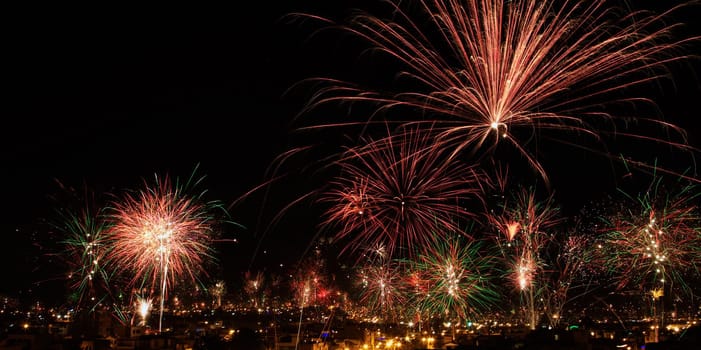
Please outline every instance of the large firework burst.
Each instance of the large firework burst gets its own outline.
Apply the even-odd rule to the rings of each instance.
[[[111,214],[114,224],[109,232],[110,250],[108,254],[109,259],[118,273],[131,272],[130,284],[138,287],[147,286],[155,290],[160,290],[161,304],[159,330],[161,329],[163,304],[170,286],[184,279],[197,280],[199,274],[206,274],[205,263],[213,258],[212,242],[214,238],[214,218],[212,210],[215,202],[203,202],[201,196],[188,195],[189,181],[182,186],[177,183],[173,184],[168,177],[157,179],[154,186],[145,185],[145,189],[135,193],[126,193],[123,198],[114,202]]]
[[[329,204],[324,225],[338,230],[336,236],[340,239],[349,238],[348,248],[355,250],[361,247],[384,247],[388,258],[392,257],[398,247],[413,251],[417,248],[430,245],[432,241],[442,239],[445,228],[458,233],[457,226],[471,214],[465,208],[465,201],[478,196],[476,169],[446,160],[445,153],[431,148],[430,139],[418,131],[370,142],[364,147],[350,149],[347,155],[339,162],[343,173],[333,181],[323,200]]]
[[[590,135],[596,142],[609,133],[634,139],[664,142],[686,150],[684,132],[663,120],[639,118],[638,123],[649,123],[672,132],[677,138],[663,141],[659,136],[632,130],[626,118],[619,118],[598,107],[609,102],[640,102],[639,96],[611,98],[629,87],[649,82],[663,75],[663,65],[684,58],[673,51],[692,39],[671,40],[676,25],[665,24],[666,13],[658,15],[641,12],[628,13],[611,5],[609,0],[580,1],[486,0],[420,0],[418,8],[426,17],[415,16],[414,9],[397,1],[390,1],[393,15],[390,21],[366,14],[356,15],[344,29],[372,43],[375,48],[400,62],[405,69],[398,75],[409,80],[397,85],[405,88],[392,93],[377,93],[335,80],[326,80],[330,85],[317,94],[312,106],[332,101],[370,101],[379,105],[380,110],[404,106],[431,113],[427,119],[415,121],[437,132],[439,143],[458,152],[464,149],[473,152],[505,141],[523,155],[531,166],[547,181],[547,173],[529,146],[529,141],[545,136],[578,146],[570,135]],[[569,139],[561,137],[566,131]]]

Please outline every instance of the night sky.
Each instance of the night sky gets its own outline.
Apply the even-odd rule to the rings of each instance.
[[[6,24],[3,36],[3,125],[0,140],[2,214],[0,224],[4,240],[0,252],[2,286],[0,293],[15,293],[52,274],[42,266],[53,242],[47,242],[46,222],[54,219],[54,197],[62,191],[58,183],[77,188],[84,186],[101,193],[140,187],[142,179],[152,179],[155,173],[187,177],[199,163],[198,174],[206,176],[202,186],[209,198],[237,204],[231,208],[231,218],[247,228],[227,226],[222,236],[239,241],[221,245],[224,278],[237,279],[243,270],[284,262],[289,265],[301,257],[317,230],[319,209],[307,201],[289,211],[275,227],[266,232],[267,224],[286,203],[325,183],[325,172],[292,173],[290,169],[315,168],[312,158],[297,157],[287,162],[278,174],[289,174],[272,186],[266,198],[262,190],[241,201],[241,196],[267,180],[266,171],[277,155],[298,146],[313,145],[322,150],[306,156],[326,154],[330,138],[344,139],[343,132],[316,134],[294,131],[305,122],[293,121],[311,93],[292,86],[304,79],[323,76],[371,80],[387,72],[358,58],[363,45],[336,32],[314,34],[322,25],[284,15],[297,11],[343,19],[355,8],[372,9],[374,1],[296,1],[252,2],[244,7],[168,6],[159,7],[39,5],[5,9]],[[562,202],[576,209],[597,193],[611,191],[619,174],[611,174],[610,162],[576,151],[565,157],[555,151],[544,156]],[[645,87],[665,117],[687,129],[692,146],[701,146],[701,129],[697,124],[701,98],[699,58],[670,66],[671,78]],[[680,12],[679,21],[690,23],[678,34],[688,36],[701,35],[699,6]],[[667,6],[678,1],[641,1],[642,6]],[[700,45],[689,45],[680,52],[701,55]],[[689,157],[679,156],[679,163],[689,164]],[[662,146],[659,157],[669,157]],[[257,256],[251,253],[261,244]]]

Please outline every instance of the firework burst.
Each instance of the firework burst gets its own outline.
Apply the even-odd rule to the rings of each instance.
[[[196,281],[199,274],[206,274],[204,266],[207,261],[213,259],[211,244],[214,238],[214,218],[211,214],[215,204],[202,202],[200,196],[191,196],[186,193],[189,182],[182,186],[173,185],[167,177],[156,181],[156,185],[135,193],[128,193],[120,200],[113,203],[111,216],[115,223],[109,232],[110,249],[108,256],[111,263],[120,275],[126,272],[131,273],[130,285],[139,286],[147,286],[155,290],[160,290],[161,298],[161,320],[162,318],[163,304],[170,286],[185,279]],[[159,332],[161,328],[162,319],[159,323]]]
[[[263,303],[263,297],[261,291],[263,290],[264,276],[262,272],[258,272],[254,274],[250,271],[246,271],[244,275],[244,290],[246,294],[249,298],[249,301],[252,302],[254,308],[258,308],[259,304]]]
[[[535,299],[539,299],[544,287],[544,267],[546,263],[544,256],[545,251],[553,238],[553,234],[547,231],[562,221],[557,217],[558,208],[554,206],[552,196],[545,201],[538,201],[533,190],[523,189],[516,193],[513,200],[507,201],[503,204],[503,213],[490,215],[488,220],[501,232],[500,237],[496,239],[497,245],[501,250],[509,275],[520,294],[525,308],[530,327],[534,330],[538,312]]]
[[[466,318],[494,304],[498,296],[493,284],[496,260],[494,256],[485,252],[482,243],[465,238],[451,235],[444,240],[434,242],[430,250],[419,254],[416,259],[411,262],[411,268],[417,275],[412,279],[415,290],[425,289],[425,293],[414,295],[424,311],[430,314],[444,315],[450,317]]]
[[[332,288],[329,283],[325,260],[320,255],[320,251],[316,250],[314,255],[311,255],[300,261],[290,282],[292,291],[298,301],[302,304],[317,306],[322,303],[330,301],[328,297],[329,292]]]
[[[226,292],[226,285],[225,281],[221,280],[219,280],[210,288],[210,292],[213,297],[214,297],[213,304],[215,308],[219,308],[221,307],[222,299]]]
[[[115,285],[114,277],[110,270],[106,269],[107,263],[106,253],[109,248],[107,240],[107,231],[112,227],[99,203],[101,198],[85,186],[79,190],[56,181],[62,191],[51,197],[55,202],[57,218],[49,223],[61,234],[59,258],[68,266],[68,286],[71,291],[70,300],[75,303],[76,312],[87,310],[92,312],[100,305],[112,305],[116,314],[120,313],[119,307],[114,303],[113,292]]]
[[[400,1],[390,2],[393,15],[389,21],[367,14],[357,15],[344,29],[368,41],[375,48],[400,62],[404,68],[399,76],[408,80],[397,86],[410,88],[390,94],[373,92],[331,79],[325,80],[329,85],[316,95],[310,106],[336,101],[368,101],[379,105],[379,110],[403,106],[430,113],[430,118],[418,121],[401,121],[399,124],[418,123],[436,132],[439,143],[457,153],[463,150],[471,152],[505,143],[512,145],[547,182],[546,171],[529,147],[531,141],[543,136],[576,146],[589,148],[561,135],[588,135],[597,142],[604,142],[603,136],[610,134],[648,141],[661,142],[688,150],[683,130],[662,120],[639,118],[638,123],[649,123],[670,131],[677,138],[668,140],[630,129],[630,123],[599,108],[603,103],[652,101],[636,97],[610,97],[630,87],[650,82],[665,74],[664,65],[686,57],[674,54],[674,50],[697,38],[671,40],[676,25],[667,25],[663,19],[676,8],[659,15],[641,12],[626,13],[611,6],[608,0],[581,1],[485,0],[421,0],[418,7],[426,19],[417,20],[412,10],[404,10]]]
[[[619,289],[634,283],[649,289],[664,288],[666,284],[672,289],[674,283],[686,290],[690,291],[684,280],[686,273],[696,271],[701,262],[698,249],[701,244],[701,218],[698,207],[700,193],[697,187],[689,184],[678,183],[673,187],[665,186],[662,178],[656,178],[647,189],[636,196],[625,194],[624,202],[615,213],[606,219],[607,227],[606,243],[604,248],[608,253],[608,267],[619,274]]]
[[[701,244],[701,218],[698,207],[700,193],[695,186],[679,182],[671,187],[665,186],[664,180],[660,177],[654,179],[646,190],[636,196],[626,195],[623,202],[606,220],[606,237],[603,249],[608,257],[608,265],[610,270],[618,280],[618,289],[637,285],[642,293],[651,296],[651,312],[656,325],[653,336],[656,342],[659,335],[658,330],[663,327],[664,319],[663,314],[665,294],[685,293],[693,296],[695,292],[685,281],[685,277],[697,275],[701,260],[698,249]]]
[[[406,289],[404,285],[403,270],[400,264],[396,262],[376,265],[370,264],[361,268],[358,274],[360,289],[360,302],[367,307],[371,314],[387,320],[396,320],[397,316],[400,311],[399,307],[405,305],[406,299]]]
[[[369,142],[366,146],[349,150],[349,154],[339,162],[343,173],[333,181],[323,201],[331,204],[327,211],[324,226],[337,230],[336,239],[350,239],[349,249],[354,250],[364,246],[384,247],[387,257],[391,258],[398,248],[420,247],[430,245],[432,241],[443,239],[443,227],[458,233],[457,225],[471,214],[464,207],[464,201],[478,197],[476,169],[446,160],[445,153],[431,147],[430,138],[418,132],[409,132],[398,136]]]
[[[69,236],[62,242],[64,246],[64,254],[70,267],[69,278],[71,282],[71,288],[76,292],[76,300],[79,307],[85,304],[92,304],[92,308],[110,295],[109,281],[111,276],[104,268],[107,245],[105,232],[109,229],[109,224],[103,220],[102,216],[87,208],[78,213],[63,213],[64,222],[58,228]]]
[[[152,308],[152,299],[139,296],[137,296],[137,300],[135,306],[135,312],[141,317],[140,325],[145,326],[146,324],[146,320]]]
[[[564,317],[565,306],[574,300],[591,292],[592,279],[596,275],[590,273],[592,269],[589,265],[595,261],[597,249],[593,239],[585,235],[576,233],[571,233],[564,236],[559,236],[553,244],[552,250],[555,254],[547,259],[549,267],[545,272],[544,285],[542,292],[542,299],[546,315],[552,327],[557,327]]]

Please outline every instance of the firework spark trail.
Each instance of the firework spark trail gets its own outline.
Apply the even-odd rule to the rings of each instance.
[[[673,51],[699,38],[671,39],[678,24],[666,25],[664,19],[679,6],[659,15],[641,12],[619,13],[605,0],[560,2],[521,0],[505,2],[501,0],[420,0],[420,7],[428,19],[428,28],[403,10],[400,2],[390,2],[394,17],[390,22],[371,15],[357,15],[344,29],[368,41],[372,46],[399,61],[405,69],[399,74],[410,82],[398,86],[422,87],[387,95],[376,93],[336,80],[326,79],[327,87],[320,90],[310,102],[310,108],[330,102],[366,101],[378,104],[379,111],[405,105],[430,113],[429,119],[415,122],[437,132],[439,143],[457,153],[464,149],[472,152],[504,142],[516,149],[547,182],[546,171],[530,149],[528,143],[546,129],[564,143],[582,147],[561,135],[589,135],[592,139],[603,143],[603,136],[613,134],[633,139],[665,143],[689,151],[683,130],[663,120],[641,118],[637,120],[671,132],[676,140],[635,132],[625,118],[618,118],[601,109],[600,105],[620,101],[607,97],[630,87],[650,82],[663,75],[665,64],[686,58]],[[651,101],[633,96],[622,100],[629,102]],[[610,130],[601,129],[602,121],[611,126]]]
[[[109,238],[111,249],[108,254],[109,261],[119,273],[131,272],[130,286],[144,285],[160,289],[161,301],[159,331],[161,330],[163,306],[169,287],[185,277],[196,281],[199,274],[207,274],[203,266],[209,259],[213,259],[211,243],[213,239],[213,229],[214,219],[211,212],[211,203],[203,203],[198,196],[190,196],[185,192],[186,186],[174,186],[167,176],[153,186],[136,193],[128,193],[120,200],[114,202],[111,215],[115,223],[109,233]]]
[[[424,286],[427,291],[413,296],[424,311],[432,315],[436,314],[451,317],[465,318],[494,304],[498,296],[493,283],[496,260],[494,255],[486,253],[481,243],[464,237],[449,236],[444,240],[434,241],[430,249],[419,254],[416,259],[410,261],[411,268],[417,275],[412,279],[418,291]]]
[[[300,317],[298,323],[297,338],[296,336],[295,350],[297,350],[301,341],[300,337],[301,333],[303,314],[304,308],[308,300],[311,289],[309,285],[309,279],[304,284],[299,290],[300,304]]]
[[[323,272],[324,268],[324,261],[317,256],[310,256],[300,261],[290,283],[290,288],[295,298],[299,303],[300,311],[295,349],[297,349],[302,340],[300,337],[303,317],[305,307],[314,305],[318,306],[318,300],[317,295],[318,291],[323,289],[326,282]]]
[[[497,245],[500,249],[514,284],[520,292],[528,318],[531,329],[535,329],[535,323],[537,319],[537,309],[536,300],[539,299],[545,284],[544,267],[546,263],[543,255],[548,246],[553,239],[553,234],[546,232],[562,221],[557,215],[559,210],[554,204],[552,196],[544,201],[538,201],[533,190],[523,188],[516,193],[513,200],[508,201],[503,204],[503,213],[489,215],[488,220],[501,234],[496,239]]]
[[[350,238],[350,242],[346,248],[353,251],[363,246],[384,246],[389,259],[401,248],[428,246],[432,241],[441,239],[445,228],[458,232],[457,225],[472,215],[464,208],[465,201],[480,198],[477,188],[478,176],[474,168],[446,160],[446,153],[430,148],[430,138],[417,131],[370,142],[365,146],[348,150],[348,155],[338,162],[343,172],[331,184],[322,201],[330,204],[323,225],[337,230],[336,239]]]

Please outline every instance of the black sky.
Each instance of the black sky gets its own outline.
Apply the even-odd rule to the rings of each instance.
[[[296,0],[271,2],[253,2],[233,7],[211,7],[207,5],[159,6],[94,5],[90,6],[29,5],[4,9],[6,21],[2,44],[4,97],[0,141],[2,215],[0,221],[4,242],[2,251],[3,280],[35,281],[31,274],[41,250],[32,245],[32,232],[53,213],[50,197],[58,191],[57,180],[72,186],[86,184],[97,191],[116,191],[140,186],[142,178],[151,178],[154,173],[187,176],[197,163],[212,197],[230,203],[265,180],[263,175],[275,156],[300,144],[300,134],[293,134],[290,122],[306,101],[303,92],[284,93],[302,79],[318,76],[353,76],[358,52],[343,46],[353,41],[337,40],[327,35],[311,36],[318,25],[290,20],[283,15],[293,12],[304,12],[342,18],[354,7],[367,8],[373,1]],[[700,147],[699,110],[699,59],[672,67],[673,80],[660,83],[654,95],[663,114],[688,129],[692,144]],[[223,258],[229,270],[246,270],[251,251],[263,234],[257,224],[261,202],[259,198],[243,202],[232,211],[233,219],[247,226],[247,230],[230,229],[226,234],[237,237],[244,248],[224,248],[238,258]],[[314,232],[315,210],[298,209],[267,235],[261,251],[285,242],[295,249],[305,248]],[[593,182],[586,186],[569,186],[565,193],[574,197],[588,192],[607,176],[607,171],[573,172],[562,183]],[[316,180],[297,180],[275,187],[283,198],[266,203],[273,209],[303,191]],[[698,6],[679,13],[679,20],[689,23],[681,35],[701,35],[698,20],[700,12]],[[685,48],[686,53],[701,54],[698,45]],[[641,1],[642,6],[662,6],[653,1]],[[15,290],[10,283],[3,283],[5,293]],[[286,257],[293,261],[299,252]]]
[[[59,262],[45,256],[58,246],[53,242],[46,242],[46,222],[56,219],[52,197],[62,192],[57,182],[77,188],[85,186],[97,192],[117,193],[126,188],[138,188],[143,178],[152,179],[154,174],[186,177],[199,165],[198,174],[207,176],[201,188],[209,190],[209,197],[229,204],[266,180],[264,175],[273,158],[293,146],[290,121],[306,102],[302,96],[285,97],[285,91],[298,81],[337,70],[332,62],[337,55],[322,44],[311,45],[306,41],[317,27],[291,23],[286,14],[299,11],[329,15],[344,12],[345,2],[338,2],[339,10],[323,1],[291,1],[278,3],[251,2],[240,6],[170,5],[121,6],[17,5],[6,9],[9,29],[4,36],[5,67],[3,77],[5,95],[0,153],[3,165],[1,196],[3,200],[1,228],[7,243],[2,249],[3,280],[15,280],[0,289],[12,293],[55,273],[41,264]],[[275,188],[284,192],[265,202],[271,211],[259,218],[262,196],[250,199],[231,209],[232,220],[245,225],[245,231],[229,225],[223,237],[238,239],[240,248],[225,243],[220,248],[228,253],[221,258],[234,278],[250,265],[293,261],[299,257],[313,236],[314,225],[288,225],[315,220],[304,210],[280,221],[286,229],[270,234],[264,232],[265,225],[284,202],[305,191],[287,187],[305,186],[305,181],[285,183]],[[291,250],[266,260],[265,253],[282,242]],[[254,249],[260,253],[253,259]]]

